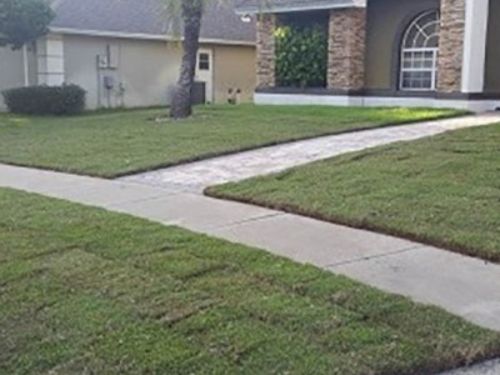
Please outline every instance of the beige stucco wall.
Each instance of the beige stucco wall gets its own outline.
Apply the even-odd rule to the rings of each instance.
[[[11,48],[5,47],[0,49],[0,92],[7,89],[25,86],[24,85],[24,63],[22,50],[17,50],[13,51]],[[29,84],[36,84],[37,80],[36,52],[34,46],[30,45],[27,52],[28,62],[28,80]],[[3,96],[0,93],[0,111],[4,111],[6,108],[3,100]]]
[[[399,55],[394,51],[400,43],[402,29],[410,22],[412,18],[422,11],[439,8],[439,0],[369,0],[368,6],[367,45],[366,75],[365,79],[367,88],[377,90],[388,90],[396,88],[396,81]]]
[[[28,61],[29,77],[28,82],[29,80],[29,85],[36,85],[38,82],[38,65],[37,56],[36,43],[34,43],[28,47]]]
[[[0,48],[0,91],[11,88],[15,87],[22,86],[24,81],[23,74],[23,59],[21,51],[13,51],[8,48]],[[5,109],[4,101],[3,100],[3,96],[0,95],[0,109],[3,110]]]
[[[98,104],[98,74],[96,56],[105,54],[107,44],[115,47],[117,54],[117,69],[100,70],[101,80],[106,74],[114,78],[116,86],[121,82],[124,87],[123,104],[128,107],[162,105],[169,102],[172,88],[176,81],[182,52],[177,44],[170,44],[160,41],[153,41],[64,35],[65,82],[78,84],[87,90],[87,108],[95,108]],[[109,99],[112,106],[121,104],[121,98],[114,92],[110,92]],[[101,86],[101,105],[108,105],[108,91]]]
[[[490,0],[488,35],[486,56],[485,83],[485,91],[488,92],[500,93],[500,22],[498,22],[498,15],[500,15],[500,0]]]
[[[227,100],[227,95],[229,88],[242,90],[241,99],[244,102],[251,102],[256,84],[256,51],[254,46],[229,46],[217,45],[211,47],[213,51],[214,67],[214,95],[216,103],[225,103]]]
[[[93,37],[64,35],[65,77],[66,82],[79,84],[87,90],[87,104],[90,109],[98,106],[98,81],[96,63],[96,55],[105,54],[107,44],[117,47],[118,55],[118,68],[114,70],[100,70],[101,77],[107,75],[114,77],[116,83],[123,83],[125,90],[123,101],[126,107],[161,105],[167,104],[170,100],[179,72],[182,53],[180,44],[171,42]],[[255,84],[255,48],[250,46],[230,46],[201,44],[200,48],[210,48],[213,52],[213,83],[214,95],[216,103],[224,103],[227,99],[227,89],[232,88],[240,88],[243,92],[242,99],[246,101],[251,100]],[[108,102],[107,91],[101,86],[101,104],[106,106]],[[109,98],[112,106],[120,104],[122,100],[112,93]]]
[[[133,39],[97,37],[70,35],[63,35],[65,82],[77,84],[87,90],[87,108],[92,109],[102,106],[117,106],[123,104],[128,107],[164,105],[170,101],[173,89],[178,78],[182,53],[181,47],[179,43]],[[200,48],[208,48],[212,50],[213,58],[213,92],[216,103],[226,103],[228,88],[242,89],[241,100],[251,102],[255,84],[255,48],[251,46],[201,44]],[[22,86],[24,82],[22,52],[4,48],[0,50],[0,90],[8,88]],[[116,69],[99,69],[100,81],[98,75],[96,55],[105,55],[108,44],[112,46],[116,54]],[[109,91],[104,88],[103,81],[104,75],[113,77],[116,89],[121,82],[125,90],[123,97],[118,95],[118,90]],[[36,58],[34,51],[30,55],[30,84],[37,84]],[[4,109],[3,100],[0,99],[0,108]]]

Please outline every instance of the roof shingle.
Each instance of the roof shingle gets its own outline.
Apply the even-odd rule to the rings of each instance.
[[[57,16],[50,26],[54,28],[64,29],[122,33],[126,34],[163,35],[172,35],[180,33],[179,27],[175,28],[174,25],[179,24],[174,17],[180,17],[168,13],[165,0],[57,0],[52,3]],[[253,22],[247,23],[243,22],[235,12],[233,1],[210,4],[207,8],[202,22],[201,39],[210,40],[220,40],[238,42],[255,42],[255,26]]]

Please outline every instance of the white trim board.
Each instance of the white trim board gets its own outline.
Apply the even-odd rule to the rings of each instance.
[[[113,38],[130,39],[147,40],[171,42],[182,41],[182,37],[176,37],[167,35],[157,34],[134,33],[111,31],[65,28],[51,27],[50,29],[51,33],[84,36]],[[211,44],[251,46],[255,46],[256,42],[232,40],[228,40],[213,38],[200,38],[200,43],[205,44]]]
[[[483,92],[485,75],[486,52],[489,12],[489,0],[466,0],[466,12],[464,38],[463,65],[462,72],[462,92],[467,93]]]
[[[412,97],[388,97],[366,96],[328,95],[286,94],[254,93],[254,103],[260,105],[317,105],[375,107],[418,107],[441,108],[452,108],[477,112],[482,112],[494,110],[500,107],[500,100],[481,100],[447,99],[424,98]]]

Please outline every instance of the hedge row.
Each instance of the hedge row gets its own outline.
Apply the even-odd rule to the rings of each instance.
[[[73,115],[82,112],[85,108],[85,98],[86,94],[85,90],[76,85],[50,86],[40,85],[42,86],[34,86],[10,89],[2,92],[6,104],[10,112],[22,114],[45,115]]]
[[[280,86],[305,87],[324,87],[326,84],[326,78],[328,54],[328,37],[327,35],[326,28],[319,26],[300,27],[294,26],[282,26],[276,29],[275,33],[276,47],[276,77],[277,81]]]

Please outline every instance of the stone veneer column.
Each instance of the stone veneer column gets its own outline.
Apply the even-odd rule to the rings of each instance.
[[[364,88],[366,37],[366,8],[348,8],[344,9],[333,10],[330,12],[329,31],[328,74],[327,72],[328,84],[328,88],[346,90],[358,90]]]
[[[440,43],[439,50],[438,73],[438,78],[437,91],[445,93],[460,92],[462,84],[462,70],[464,50],[465,22],[466,9],[465,6],[465,0],[441,0]]]
[[[275,59],[276,57],[274,33],[276,25],[276,16],[272,14],[262,14],[258,16],[257,25],[257,67],[256,71],[257,77],[257,88],[274,87],[275,85]]]

